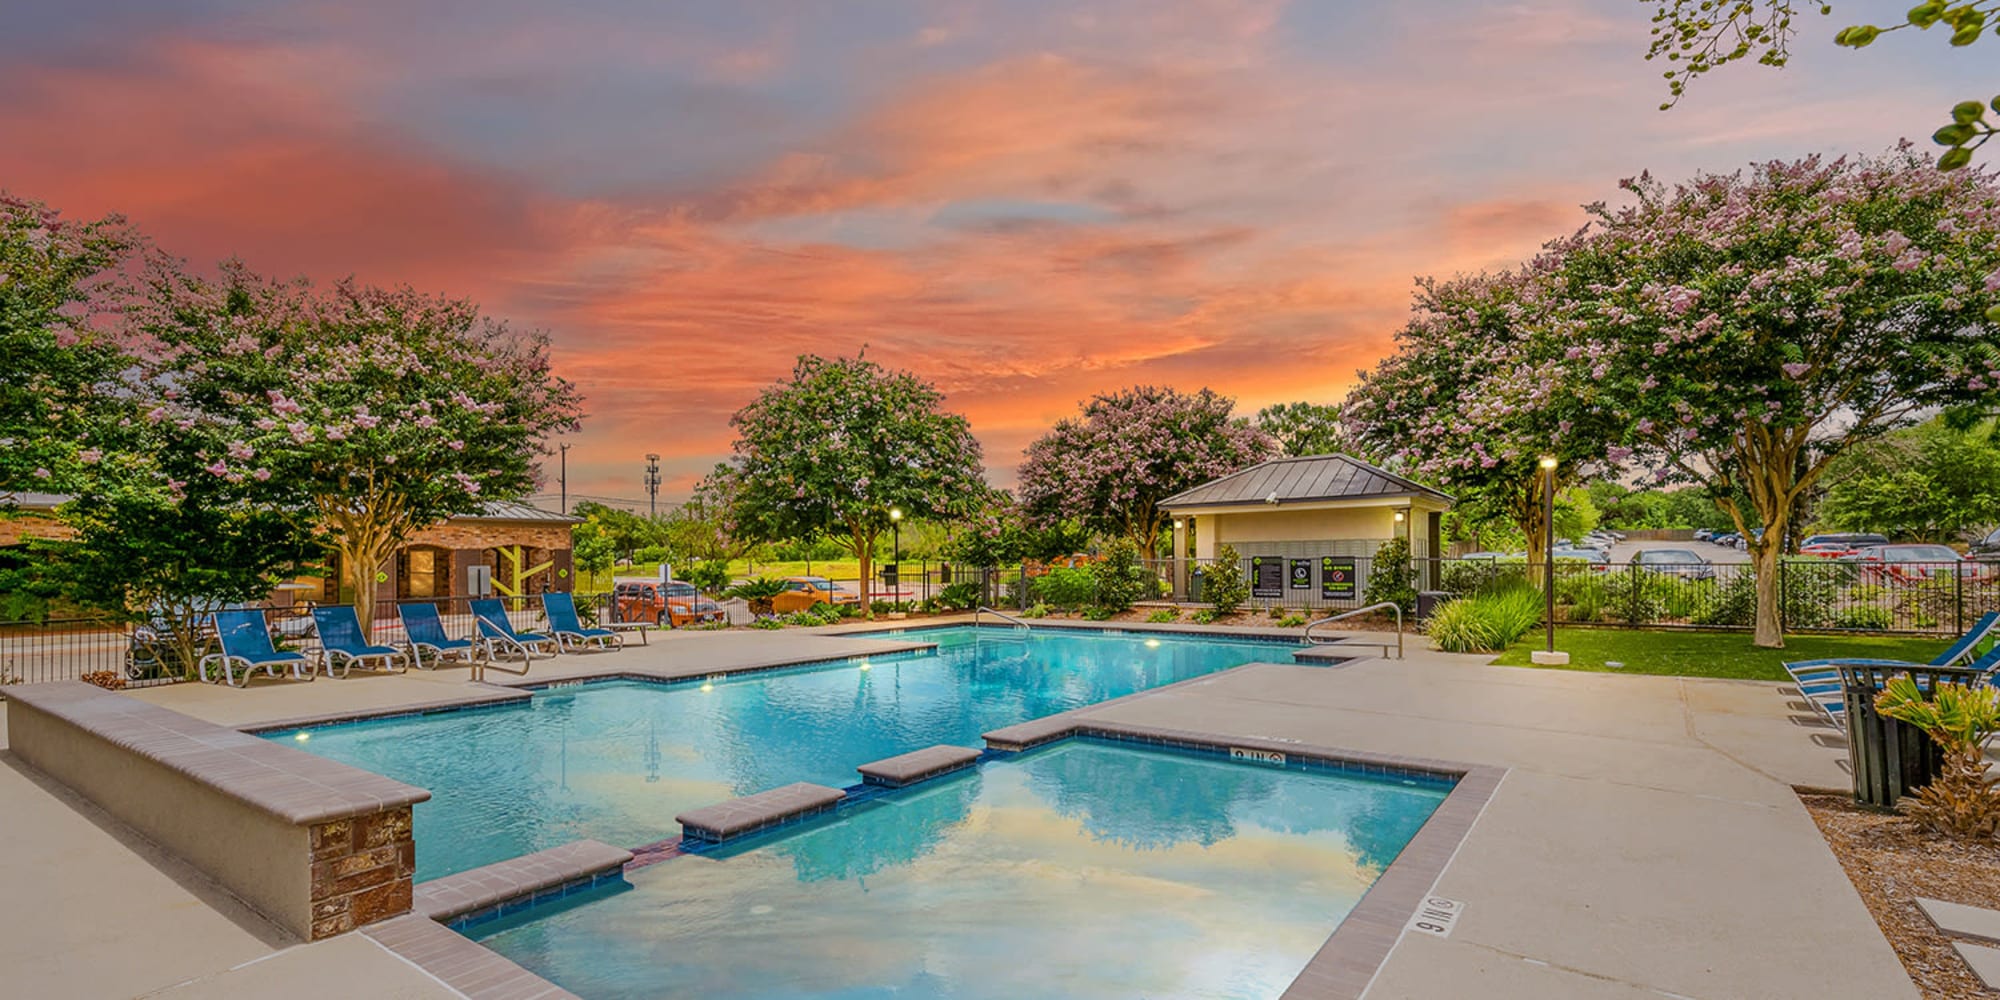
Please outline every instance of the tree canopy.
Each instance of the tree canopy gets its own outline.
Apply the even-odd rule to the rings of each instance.
[[[1095,396],[1083,404],[1081,416],[1061,419],[1050,432],[1030,445],[1020,470],[1020,501],[1026,510],[1046,526],[1075,518],[1094,531],[1131,538],[1142,553],[1153,554],[1165,517],[1158,504],[1169,496],[1271,457],[1276,445],[1268,434],[1233,415],[1234,401],[1205,388],[1191,395],[1167,387],[1143,386]]]
[[[1256,426],[1274,439],[1283,455],[1295,457],[1347,451],[1348,445],[1342,424],[1342,416],[1339,406],[1304,402],[1273,404],[1259,410],[1255,419]]]
[[[938,516],[962,510],[984,491],[981,449],[964,417],[944,409],[942,393],[908,371],[890,370],[863,358],[800,356],[790,377],[771,386],[733,416],[735,465],[716,487],[731,498],[736,534],[762,540],[804,538],[829,529],[844,534],[860,564],[863,602],[867,601],[874,540],[890,527],[892,508],[908,516]]]
[[[1759,571],[1758,644],[1782,645],[1776,590],[1777,559],[1800,502],[1834,458],[1855,443],[1919,420],[1934,408],[2000,402],[2000,344],[1984,315],[2000,286],[2000,188],[1980,170],[1940,174],[1906,147],[1886,156],[1775,162],[1668,186],[1646,175],[1624,184],[1635,202],[1625,207],[1592,206],[1594,228],[1567,248],[1552,297],[1560,303],[1541,357],[1524,359],[1535,370],[1559,364],[1566,391],[1552,411],[1565,421],[1616,427],[1614,459],[1630,457],[1652,468],[1660,479],[1698,484],[1743,528],[1767,529],[1752,548]]]
[[[1879,532],[1898,540],[1949,542],[1984,533],[2000,522],[2000,453],[1990,425],[1961,429],[1938,419],[1861,444],[1831,463],[1823,478],[1824,491],[1816,507],[1816,522],[1833,530]]]
[[[161,393],[144,420],[175,424],[201,436],[202,474],[229,482],[268,482],[288,496],[302,519],[326,534],[366,623],[371,619],[380,569],[412,532],[454,515],[477,512],[486,498],[516,496],[531,490],[544,436],[575,428],[581,404],[571,384],[551,373],[546,334],[522,334],[482,316],[471,302],[342,281],[322,291],[302,281],[275,282],[230,263],[214,281],[173,270],[156,271],[137,325],[154,345],[147,376]]]

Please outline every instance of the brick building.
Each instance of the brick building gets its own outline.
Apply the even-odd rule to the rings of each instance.
[[[482,567],[494,594],[509,595],[571,590],[575,577],[571,546],[571,526],[581,519],[512,501],[487,501],[479,513],[455,517],[416,533],[383,571],[377,590],[381,599],[419,600],[471,593],[474,567]],[[55,516],[55,508],[70,498],[61,494],[0,493],[0,508],[9,509],[9,516],[0,517],[0,546],[13,546],[35,537],[61,538],[70,532]],[[340,604],[338,561],[329,558],[324,576],[303,577],[275,596],[279,604],[301,599]]]

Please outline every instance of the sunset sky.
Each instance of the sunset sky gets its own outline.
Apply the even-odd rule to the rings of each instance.
[[[590,414],[570,456],[570,493],[640,498],[643,453],[661,452],[671,499],[729,450],[728,416],[804,352],[866,354],[936,381],[982,438],[991,479],[1009,485],[1024,445],[1094,391],[1152,382],[1229,393],[1244,411],[1285,400],[1334,401],[1382,353],[1407,310],[1413,277],[1508,265],[1581,222],[1580,202],[1616,198],[1616,180],[1647,168],[1668,177],[1815,152],[1875,151],[1938,126],[1951,102],[1993,94],[1996,42],[1954,51],[1933,36],[1889,36],[1862,54],[1833,47],[1830,35],[1853,19],[1901,17],[1882,3],[1808,18],[1790,70],[1735,66],[1662,114],[1662,65],[1643,62],[1650,7],[1627,0],[1504,4],[1197,0],[665,4],[633,0],[432,0],[76,0],[11,8],[0,36],[0,188],[84,217],[122,211],[167,249],[203,266],[234,254],[262,271],[404,284],[477,299],[490,314],[553,332],[558,369],[581,385]]]

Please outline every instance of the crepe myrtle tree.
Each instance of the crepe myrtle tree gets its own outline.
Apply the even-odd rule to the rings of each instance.
[[[72,492],[78,472],[100,459],[120,420],[126,418],[123,375],[129,364],[113,323],[129,290],[123,274],[143,253],[143,239],[119,217],[71,222],[40,203],[0,194],[0,491]]]
[[[1750,545],[1757,580],[1756,644],[1782,647],[1777,568],[1794,513],[1832,461],[1856,443],[1923,419],[1940,407],[1991,407],[2000,401],[2000,342],[1986,314],[2000,290],[2000,186],[1981,169],[1939,173],[1906,145],[1884,156],[1761,163],[1742,173],[1699,176],[1671,187],[1645,175],[1622,185],[1635,201],[1621,208],[1593,205],[1594,230],[1565,253],[1548,346],[1567,367],[1563,401],[1577,418],[1617,426],[1615,441],[1665,480],[1698,483],[1740,529],[1765,529]]]
[[[1270,434],[1233,415],[1234,401],[1205,388],[1190,395],[1168,387],[1143,386],[1095,396],[1083,404],[1081,416],[1061,419],[1050,432],[1030,445],[1019,471],[1021,505],[1045,526],[1076,518],[1092,531],[1130,538],[1142,553],[1153,554],[1167,518],[1158,504],[1177,493],[1267,459],[1277,448]]]
[[[322,290],[303,281],[271,282],[232,262],[213,281],[170,270],[156,271],[136,320],[141,334],[155,345],[147,378],[159,397],[143,417],[204,435],[202,474],[230,482],[271,483],[337,555],[365,627],[370,623],[384,566],[411,533],[451,516],[477,512],[486,498],[525,494],[534,483],[534,461],[546,436],[577,427],[581,402],[572,385],[551,372],[547,335],[520,333],[482,315],[471,302],[342,281]]]
[[[984,490],[981,450],[964,416],[945,411],[941,392],[911,372],[887,369],[862,357],[829,359],[806,354],[798,358],[791,376],[770,386],[730,419],[739,436],[733,445],[734,467],[719,492],[730,496],[735,521],[731,534],[762,540],[800,539],[828,530],[840,533],[859,562],[862,607],[869,607],[873,552],[877,538],[890,529],[892,508],[908,516],[948,517],[960,511]]]
[[[1544,493],[1550,481],[1539,465],[1545,455],[1558,459],[1552,484],[1559,491],[1603,474],[1610,467],[1604,435],[1560,406],[1568,391],[1557,377],[1561,370],[1539,364],[1549,320],[1549,287],[1562,259],[1562,240],[1531,262],[1515,270],[1419,282],[1411,320],[1395,335],[1396,350],[1362,377],[1343,404],[1349,436],[1384,463],[1455,495],[1463,512],[1502,518],[1525,539],[1529,563],[1538,566],[1548,556]]]

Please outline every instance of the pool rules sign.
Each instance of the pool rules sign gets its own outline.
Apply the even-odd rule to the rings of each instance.
[[[1357,594],[1356,575],[1356,558],[1350,557],[1321,557],[1321,581],[1322,599],[1330,601],[1347,601],[1355,599]]]

